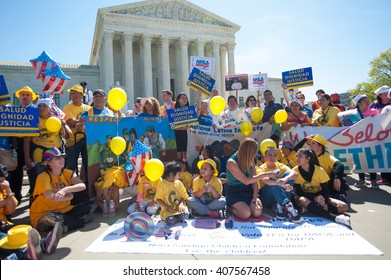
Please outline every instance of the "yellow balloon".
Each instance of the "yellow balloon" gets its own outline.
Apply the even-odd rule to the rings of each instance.
[[[118,156],[124,152],[126,147],[126,143],[125,139],[119,136],[117,136],[113,138],[110,143],[110,148],[112,152]]]
[[[271,139],[266,139],[262,141],[260,145],[260,150],[263,156],[264,154],[265,156],[265,150],[270,147],[274,147],[275,148],[277,147],[275,142]]]
[[[279,110],[275,113],[275,122],[278,124],[280,124],[286,121],[288,117],[288,115],[286,111],[281,109]]]
[[[262,120],[264,113],[262,109],[258,107],[254,107],[251,111],[251,119],[256,123],[257,123]]]
[[[164,166],[162,162],[158,159],[154,158],[155,159],[151,159],[146,162],[144,170],[146,177],[153,182],[157,181],[163,175],[164,171]]]
[[[240,131],[241,131],[243,135],[248,136],[253,132],[253,125],[248,121],[244,121],[246,122],[242,122],[240,126]]]
[[[213,114],[216,115],[220,114],[224,110],[226,106],[226,102],[224,98],[220,96],[214,96],[210,101],[210,109]]]
[[[48,131],[53,132],[58,132],[60,129],[62,125],[60,119],[56,117],[50,117],[46,120],[45,125]]]
[[[122,89],[117,87],[112,89],[111,89],[108,94],[108,103],[111,108],[117,111],[122,109],[126,103],[127,101],[127,97],[126,92]]]

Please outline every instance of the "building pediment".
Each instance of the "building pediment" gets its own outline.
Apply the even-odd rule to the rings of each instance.
[[[212,25],[219,27],[225,27],[239,29],[239,26],[223,18],[189,2],[184,0],[148,0],[150,1],[145,1],[100,9],[100,13],[105,14],[116,14],[125,15],[155,19],[163,19],[196,23]]]

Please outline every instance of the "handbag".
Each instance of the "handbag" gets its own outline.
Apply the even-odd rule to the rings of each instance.
[[[16,168],[18,164],[18,160],[17,155],[15,150],[7,150],[0,148],[0,164],[6,167],[7,171],[14,171]]]

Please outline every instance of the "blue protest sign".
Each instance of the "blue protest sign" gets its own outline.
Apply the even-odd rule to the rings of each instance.
[[[187,82],[187,86],[195,90],[201,90],[204,95],[209,98],[211,92],[215,83],[215,80],[211,77],[202,71],[194,67],[189,77]]]
[[[39,109],[37,108],[27,107],[27,108],[16,106],[0,106],[0,136],[39,136],[40,132],[38,127],[39,121]]]
[[[312,67],[307,67],[309,68],[304,68],[292,70],[284,72],[282,72],[282,82],[289,88],[303,87],[312,86],[313,82]]]
[[[172,109],[168,109],[167,112],[168,119],[170,123],[170,128],[173,129],[185,126],[186,125],[194,125],[198,124],[198,120],[195,108],[195,106],[191,105],[193,106],[188,106],[180,107]]]
[[[0,75],[0,105],[4,105],[10,102],[10,98],[8,90],[6,85],[5,80],[3,75]]]

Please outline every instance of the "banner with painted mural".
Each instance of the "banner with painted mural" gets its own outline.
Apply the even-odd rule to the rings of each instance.
[[[268,123],[256,126],[253,126],[253,132],[248,136],[243,135],[240,130],[240,127],[221,128],[210,126],[206,126],[198,125],[190,127],[189,132],[187,151],[187,155],[188,159],[192,161],[197,157],[201,147],[207,145],[211,145],[214,151],[214,155],[221,159],[223,152],[223,144],[221,143],[223,140],[229,142],[233,147],[235,151],[244,139],[248,137],[255,139],[260,143],[265,139],[269,138],[272,133],[272,126]]]
[[[183,127],[187,125],[196,125],[199,123],[195,107],[194,105],[190,105],[192,106],[187,106],[170,109],[167,110],[167,113],[168,119],[170,123],[170,128],[173,129]]]
[[[209,75],[213,75],[214,73],[214,65],[215,59],[212,57],[192,56],[191,55],[190,62],[190,69],[196,68]]]
[[[249,76],[249,89],[252,91],[262,91],[262,92],[268,89],[268,82],[267,73],[264,73],[260,74],[254,74]]]
[[[391,114],[381,114],[372,117],[368,117],[363,119],[351,126],[339,127],[302,127],[298,126],[285,132],[285,139],[289,139],[295,144],[305,137],[315,134],[319,134],[327,139],[327,151],[336,157],[344,164],[346,172],[362,173],[367,172],[391,172]]]
[[[226,75],[225,78],[225,90],[228,91],[247,90],[249,89],[249,78],[248,74],[239,74],[237,75]]]
[[[204,96],[206,96],[208,99],[215,83],[215,80],[210,76],[197,68],[194,67],[191,72],[189,76],[188,80],[186,84],[189,88],[193,89],[196,91],[200,90]]]
[[[39,123],[39,109],[31,107],[7,106],[0,106],[0,136],[14,136],[18,137],[25,136],[40,136]]]
[[[287,88],[295,88],[313,86],[313,80],[312,67],[308,67],[306,68],[296,69],[283,72],[282,73],[282,83],[284,83],[285,84]]]

